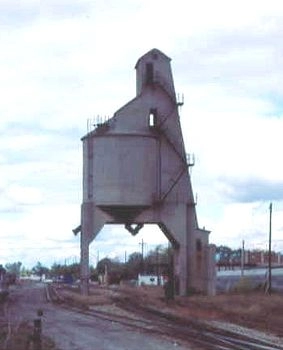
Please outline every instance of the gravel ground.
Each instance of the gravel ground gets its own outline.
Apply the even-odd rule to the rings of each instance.
[[[221,321],[208,321],[210,322],[206,322],[206,324],[214,326],[217,328],[233,332],[238,334],[243,335],[249,334],[252,338],[259,339],[265,341],[271,342],[279,345],[283,345],[282,338],[253,329],[230,323]]]
[[[282,338],[272,335],[272,329],[281,335],[281,309],[283,305],[281,296],[276,295],[271,299],[258,294],[250,295],[226,295],[210,298],[200,296],[185,298],[178,298],[172,303],[166,304],[161,289],[155,288],[126,288],[120,287],[102,288],[97,286],[92,287],[90,296],[86,298],[79,295],[77,288],[65,288],[58,285],[56,290],[66,303],[58,305],[46,301],[45,285],[41,283],[30,283],[26,281],[13,288],[6,304],[2,306],[0,317],[1,325],[10,323],[11,333],[16,333],[21,324],[29,324],[31,329],[39,309],[43,311],[42,324],[44,336],[54,340],[56,347],[51,345],[42,350],[107,350],[111,349],[120,350],[163,350],[175,349],[200,350],[200,347],[187,343],[187,339],[194,341],[193,336],[187,333],[196,320],[201,322],[196,335],[201,334],[203,327],[207,326],[242,335],[248,335],[255,339],[260,339],[275,344],[282,345]],[[183,337],[172,331],[167,332],[166,317],[162,319],[163,327],[153,316],[161,311],[165,315],[181,318],[189,322]],[[264,315],[267,322],[269,332],[258,331],[264,326],[257,315]],[[26,347],[4,347],[0,345],[0,350],[26,350]],[[271,317],[266,310],[271,310],[275,322],[271,322]],[[154,312],[143,312],[143,307]],[[79,313],[76,308],[83,308]],[[244,327],[248,323],[248,328]]]
[[[12,325],[18,325],[24,322],[33,323],[39,309],[43,311],[42,322],[42,329],[43,335],[52,339],[56,345],[56,349],[65,350],[143,350],[169,350],[176,349],[185,350],[195,349],[187,344],[183,345],[177,342],[172,338],[145,333],[141,332],[137,329],[118,323],[86,316],[70,310],[65,309],[47,302],[44,291],[44,285],[41,283],[25,283],[14,288],[11,292],[5,307],[6,312],[1,314],[2,320],[8,317]]]

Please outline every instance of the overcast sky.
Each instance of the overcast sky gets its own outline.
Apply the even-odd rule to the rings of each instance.
[[[192,172],[193,189],[196,196],[199,225],[211,231],[209,242],[239,248],[244,238],[247,249],[268,248],[269,202],[273,201],[272,248],[283,252],[283,168],[281,155],[283,148],[283,71],[282,67],[283,47],[283,1],[246,1],[130,0],[0,0],[0,193],[0,263],[20,261],[27,267],[33,267],[39,261],[48,266],[55,263],[79,261],[79,237],[72,234],[72,229],[80,224],[80,208],[82,197],[82,145],[80,139],[87,131],[87,119],[97,116],[112,116],[114,112],[135,96],[135,64],[139,57],[154,47],[171,57],[176,93],[184,93],[185,103],[181,110],[181,120],[187,153],[194,153],[197,160]],[[91,245],[90,259],[95,265],[97,257],[118,257],[123,260],[126,252],[140,251],[142,238],[147,244],[147,250],[167,241],[153,226],[143,230],[134,238],[121,227],[106,226]]]

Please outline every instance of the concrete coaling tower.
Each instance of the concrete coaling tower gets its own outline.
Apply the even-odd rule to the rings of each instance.
[[[125,228],[133,235],[137,234],[144,224],[157,224],[173,246],[174,280],[180,295],[187,295],[189,291],[198,291],[208,294],[213,294],[215,285],[214,250],[208,241],[209,231],[198,228],[195,205],[189,171],[190,161],[186,155],[178,112],[178,106],[171,69],[170,58],[157,49],[152,49],[138,60],[136,66],[136,97],[122,107],[108,120],[100,123],[83,137],[83,201],[81,211],[81,224],[75,233],[81,231],[81,294],[88,294],[89,264],[89,246],[105,224],[125,224]]]

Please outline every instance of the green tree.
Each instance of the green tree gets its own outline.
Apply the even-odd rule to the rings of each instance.
[[[145,267],[145,271],[146,273],[159,275],[164,274],[168,275],[169,271],[169,265],[171,250],[169,250],[170,248],[162,246],[163,245],[158,245],[155,249],[151,250],[147,255],[144,262]]]
[[[51,267],[50,272],[50,276],[53,278],[59,278],[63,277],[64,279],[68,278],[70,280],[75,280],[79,279],[80,275],[80,264],[78,263],[74,263],[70,265],[63,265],[54,263]]]
[[[222,245],[217,247],[216,248],[216,255],[217,253],[219,263],[224,265],[229,264],[232,256],[232,250],[231,248],[227,246]]]
[[[12,275],[15,275],[18,279],[20,276],[20,275],[22,263],[18,261],[18,262],[11,263],[7,263],[5,266],[6,272]]]
[[[112,260],[108,258],[105,258],[101,260],[97,263],[97,267],[96,267],[98,274],[104,274],[106,271],[107,268],[108,272],[112,269],[110,268],[113,267],[113,262]]]
[[[38,261],[36,265],[32,268],[31,272],[37,276],[41,277],[44,275],[42,274],[48,275],[49,273],[49,269],[41,264],[42,263]]]
[[[22,266],[20,274],[22,275],[20,276],[26,277],[31,275],[31,270],[28,269],[23,266]]]
[[[132,278],[137,278],[138,274],[143,272],[144,266],[144,261],[141,253],[137,252],[133,252],[135,253],[130,254],[128,259],[127,266],[128,271]]]
[[[98,263],[96,268],[98,276],[100,274],[104,274],[107,268],[108,278],[108,280],[110,284],[114,284],[118,283],[124,278],[125,274],[125,265],[120,262],[119,261],[114,259],[104,258],[98,262]]]

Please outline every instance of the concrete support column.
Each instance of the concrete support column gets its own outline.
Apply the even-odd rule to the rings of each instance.
[[[80,276],[81,284],[80,283],[81,291],[81,295],[88,295],[89,268],[89,245],[91,241],[91,238],[93,230],[93,212],[94,208],[93,203],[87,202],[82,204],[82,208],[81,209],[82,213],[81,217],[82,217],[81,244]]]
[[[84,295],[88,295],[89,293],[89,246],[89,242],[84,235],[84,233],[82,230],[81,235],[81,250],[80,271],[80,284],[81,294]]]
[[[216,270],[215,255],[216,249],[215,245],[209,244],[206,249],[207,251],[206,257],[207,257],[206,265],[207,275],[207,279],[205,287],[207,287],[207,295],[212,296],[216,295]]]
[[[90,273],[89,272],[89,246],[90,244],[99,232],[104,225],[106,221],[104,216],[99,209],[95,206],[94,202],[87,202],[82,204],[82,220],[81,243],[81,264],[80,268],[81,288],[81,294],[88,295]]]
[[[186,246],[181,244],[179,248],[174,250],[174,263],[175,267],[174,269],[175,281],[175,285],[176,291],[179,295],[184,296],[186,296],[188,291],[188,269],[187,252],[187,248]]]
[[[185,233],[186,239],[186,246],[187,266],[186,268],[188,281],[187,290],[187,294],[194,291],[198,289],[198,278],[199,278],[197,270],[196,241],[197,237],[196,232],[196,224],[195,209],[194,205],[186,205],[186,229]]]

